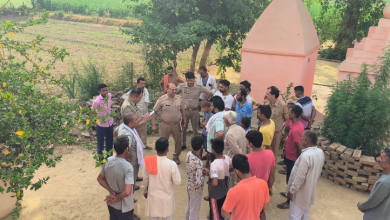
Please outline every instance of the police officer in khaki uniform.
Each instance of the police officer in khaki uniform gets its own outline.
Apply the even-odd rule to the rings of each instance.
[[[208,100],[212,95],[212,91],[203,86],[195,83],[195,75],[191,72],[187,72],[185,75],[187,83],[180,84],[177,89],[177,94],[181,95],[184,101],[186,107],[185,111],[186,115],[186,124],[189,125],[189,121],[191,120],[191,123],[194,134],[195,137],[199,135],[198,131],[199,121],[199,111],[198,106],[200,106],[201,102],[199,102],[199,98],[200,94],[205,93],[205,97],[204,100]],[[182,149],[186,149],[186,133],[188,126],[182,132]]]
[[[185,105],[181,96],[176,95],[177,89],[175,84],[169,83],[167,86],[167,94],[162,96],[157,100],[155,105],[153,109],[156,113],[152,115],[152,131],[157,133],[156,120],[156,116],[157,112],[161,109],[161,122],[159,128],[160,137],[163,137],[169,139],[170,134],[172,134],[175,141],[175,151],[173,160],[178,164],[180,164],[179,157],[181,153],[181,130],[186,128],[187,122],[185,111]]]
[[[121,107],[121,113],[122,119],[127,113],[131,112],[136,114],[138,118],[142,118],[143,114],[144,115],[139,109],[138,110],[137,103],[139,103],[143,96],[143,90],[142,90],[138,88],[131,90],[129,95],[127,99],[124,101]],[[138,131],[138,129],[142,127],[145,124],[147,124],[147,120],[146,122],[139,123],[138,127],[136,128],[139,134],[141,134],[141,131]]]
[[[270,86],[267,90],[265,104],[270,106],[272,111],[271,119],[274,121],[275,125],[275,129],[274,138],[271,146],[273,150],[275,157],[276,159],[277,157],[281,140],[281,135],[283,127],[285,121],[288,120],[288,109],[285,103],[282,101],[278,99],[279,95],[279,89],[274,86]]]

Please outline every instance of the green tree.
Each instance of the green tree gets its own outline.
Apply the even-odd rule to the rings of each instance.
[[[341,82],[334,88],[332,93],[327,102],[326,116],[323,126],[323,134],[334,142],[338,142],[348,147],[363,150],[365,155],[377,155],[385,144],[387,145],[390,135],[389,131],[390,127],[390,113],[389,109],[390,103],[390,90],[389,86],[390,80],[390,49],[388,48],[385,54],[376,65],[370,66],[363,65],[363,70],[357,78],[349,77],[348,79]],[[369,76],[373,77],[373,83]]]
[[[370,27],[378,24],[379,19],[383,17],[383,10],[386,4],[383,0],[329,0],[321,0],[322,11],[321,16],[316,25],[318,30],[322,36],[322,41],[327,40],[333,40],[335,43],[335,47],[327,50],[337,58],[345,59],[346,50],[350,47],[352,42],[358,34],[367,35]]]
[[[205,65],[213,44],[220,42],[221,49],[228,49],[227,55],[220,59],[226,60],[239,59],[238,52],[246,33],[248,32],[264,9],[269,4],[270,0],[234,0],[218,1],[196,0],[180,1],[182,0],[152,0],[149,2],[134,0],[131,5],[133,12],[142,22],[141,26],[135,28],[130,30],[122,30],[131,36],[130,43],[142,43],[145,47],[150,59],[160,59],[177,66],[177,54],[190,48],[193,49],[190,71],[194,71],[198,52],[201,42],[206,41],[206,43],[199,66]],[[156,57],[161,55],[163,58]],[[150,56],[152,54],[157,56]]]

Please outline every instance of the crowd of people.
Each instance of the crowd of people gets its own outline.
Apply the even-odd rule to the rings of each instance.
[[[182,181],[178,166],[181,162],[179,158],[183,149],[187,148],[187,129],[190,121],[194,136],[190,139],[191,150],[186,154],[187,196],[186,220],[206,219],[199,216],[202,199],[208,201],[210,209],[208,220],[218,220],[228,218],[236,220],[266,219],[266,211],[269,205],[270,196],[274,195],[273,188],[276,164],[285,165],[286,169],[279,172],[286,175],[286,191],[277,193],[286,198],[286,202],[276,205],[280,209],[289,209],[289,220],[308,220],[310,207],[314,204],[317,181],[321,173],[325,160],[324,152],[317,147],[318,138],[316,133],[310,130],[316,111],[312,99],[304,94],[304,89],[301,85],[294,88],[295,95],[298,100],[294,103],[285,103],[279,99],[279,89],[272,85],[265,92],[264,103],[260,104],[251,97],[251,83],[247,81],[240,82],[240,87],[234,96],[229,92],[230,83],[227,79],[217,82],[204,66],[199,68],[197,78],[193,72],[185,72],[185,82],[175,75],[172,67],[167,67],[167,74],[160,82],[160,88],[165,94],[156,101],[152,112],[148,113],[149,95],[144,78],[137,78],[137,87],[131,90],[121,98],[123,102],[121,109],[123,123],[114,129],[111,114],[111,96],[105,84],[99,85],[99,94],[92,106],[103,119],[97,125],[98,152],[101,154],[105,147],[108,152],[113,147],[117,155],[108,158],[98,177],[98,181],[109,193],[106,200],[111,219],[140,219],[134,212],[134,191],[141,188],[134,183],[141,180],[143,194],[146,199],[145,215],[151,219],[172,220],[175,209],[174,185],[180,185]],[[384,173],[375,186],[367,202],[358,203],[358,208],[365,213],[365,219],[387,219],[390,215],[390,148],[386,148],[377,160]],[[147,143],[147,123],[151,118],[152,130],[160,135],[154,145],[157,155],[143,157],[143,150],[153,150]],[[168,159],[169,144],[168,140],[172,133],[175,144],[173,160]],[[251,120],[254,112],[259,121],[257,129],[252,129]],[[202,198],[203,188],[207,182],[208,196]],[[282,161],[277,162],[283,137]],[[138,176],[140,168],[144,170],[142,177]],[[203,127],[201,135],[198,131],[199,124]]]

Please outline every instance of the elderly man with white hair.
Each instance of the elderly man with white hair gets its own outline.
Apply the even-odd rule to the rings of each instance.
[[[228,156],[233,159],[233,156],[237,154],[241,154],[246,155],[247,153],[247,146],[246,133],[244,129],[240,126],[236,125],[237,119],[237,113],[233,111],[226,111],[223,116],[224,123],[228,129],[226,134],[224,144],[225,142],[224,150],[223,154]],[[234,171],[232,172],[231,173],[231,179],[229,188],[232,187],[234,182],[238,182],[238,178]]]

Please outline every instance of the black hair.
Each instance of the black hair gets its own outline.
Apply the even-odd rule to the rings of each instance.
[[[298,118],[301,116],[302,112],[303,111],[301,107],[297,105],[294,105],[291,109],[291,113],[295,115],[297,119]]]
[[[206,100],[204,100],[203,102],[202,100],[202,104],[201,107],[211,107],[211,102]]]
[[[214,108],[216,108],[220,111],[224,111],[225,107],[224,102],[221,97],[217,96],[215,96],[210,99],[210,100],[213,104]]]
[[[249,131],[246,135],[246,139],[251,143],[255,146],[253,147],[260,148],[262,145],[263,141],[263,137],[262,133],[257,130],[253,130]]]
[[[123,117],[123,122],[126,126],[127,125],[131,122],[133,121],[135,114],[131,112],[126,113]]]
[[[318,136],[315,132],[308,130],[304,132],[304,136],[308,139],[313,146],[317,145],[318,137]]]
[[[260,113],[264,115],[267,119],[271,119],[270,118],[272,114],[272,111],[269,105],[259,105],[258,110],[259,108]]]
[[[127,136],[123,135],[119,136],[116,140],[115,138],[114,144],[114,148],[117,154],[118,155],[123,154],[127,147],[129,147],[129,140]]]
[[[186,72],[185,74],[185,78],[188,79],[194,79],[195,77],[194,73],[192,72]]]
[[[304,91],[304,87],[302,86],[296,86],[294,89],[294,91],[297,91],[302,93],[303,95]]]
[[[284,131],[288,133],[290,132],[290,126],[285,126]]]
[[[245,87],[245,89],[248,89],[248,91],[251,87],[251,83],[250,83],[246,80],[239,83]]]
[[[130,96],[135,97],[133,96],[138,97],[143,92],[142,89],[138,88],[134,88],[136,89],[132,89],[130,92]]]
[[[222,139],[212,139],[211,142],[212,148],[215,152],[215,153],[219,154],[219,155],[223,153],[224,149],[224,140]]]
[[[295,104],[291,102],[287,104],[288,109],[289,108],[292,108]]]
[[[207,72],[207,68],[205,66],[201,66],[200,65],[199,70],[201,70],[205,72]]]
[[[277,87],[273,86],[266,88],[270,90],[270,94],[273,95],[275,95],[276,100],[279,96],[280,92]]]
[[[241,93],[241,97],[245,98],[246,100],[247,92],[245,89],[241,88],[239,90]]]
[[[109,87],[105,84],[99,84],[98,87],[98,91],[99,91],[104,88]]]
[[[146,81],[145,78],[141,77],[137,79],[137,84],[141,83],[139,82],[142,81]]]
[[[173,67],[172,66],[168,66],[167,69],[168,70],[173,70]]]
[[[241,123],[246,127],[244,128],[249,128],[251,120],[249,117],[243,117],[241,121]]]
[[[233,168],[239,171],[243,174],[249,174],[250,170],[250,166],[248,160],[248,158],[244,155],[240,154],[236,154],[232,159],[232,162]]]
[[[155,142],[155,146],[158,153],[165,153],[169,146],[169,142],[168,139],[164,138],[160,138]]]
[[[204,141],[202,137],[200,136],[194,136],[191,140],[191,147],[192,147],[194,151],[198,151],[200,148],[201,150],[201,148],[204,143]]]
[[[222,80],[218,83],[228,87],[230,86],[230,82],[227,80]]]

